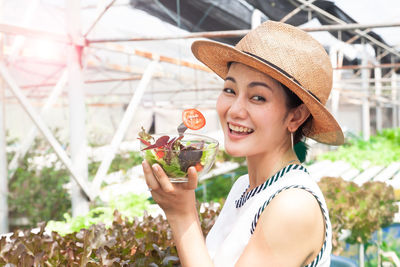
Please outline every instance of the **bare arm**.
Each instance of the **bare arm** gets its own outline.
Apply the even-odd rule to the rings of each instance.
[[[273,199],[261,215],[254,233],[236,265],[237,267],[248,266],[274,266],[297,267],[309,264],[318,254],[323,244],[325,236],[325,224],[321,210],[317,201],[311,194],[304,190],[300,189],[289,189],[282,192]]]

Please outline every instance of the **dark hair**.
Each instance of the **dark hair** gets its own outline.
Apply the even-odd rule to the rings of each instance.
[[[292,91],[286,86],[284,84],[280,83],[285,93],[286,99],[286,105],[288,109],[292,109],[297,107],[304,103],[303,102],[293,91]],[[293,138],[294,145],[301,141],[302,141],[305,136],[303,131],[303,127],[307,124],[308,120],[309,122],[312,118],[311,114],[307,119],[296,131]]]

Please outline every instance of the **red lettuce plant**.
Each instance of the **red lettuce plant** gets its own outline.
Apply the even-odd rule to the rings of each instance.
[[[93,225],[88,229],[83,229],[77,233],[69,234],[63,237],[55,232],[49,234],[45,232],[45,223],[40,224],[40,231],[36,235],[29,230],[14,232],[8,239],[4,236],[0,240],[0,267],[5,265],[9,267],[16,266],[154,266],[180,266],[179,260],[168,222],[162,216],[154,217],[146,214],[140,219],[136,218],[131,223],[115,210],[113,225],[108,228],[101,224]],[[204,233],[208,233],[215,220],[219,210],[206,208],[200,216]]]
[[[334,253],[339,255],[344,249],[345,243],[340,241],[339,237],[343,230],[351,230],[350,234],[345,241],[350,244],[361,243],[367,244],[371,238],[373,233],[381,227],[389,226],[393,221],[395,213],[398,212],[393,187],[382,182],[374,181],[367,182],[360,186],[350,181],[345,181],[344,179],[335,177],[324,177],[319,181],[319,185],[324,195],[326,200],[333,229],[332,238]]]

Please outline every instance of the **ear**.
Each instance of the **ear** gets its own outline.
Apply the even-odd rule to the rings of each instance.
[[[302,104],[290,111],[290,114],[288,124],[288,130],[291,132],[295,132],[306,120],[310,115],[310,113],[308,109],[305,105],[306,104]]]

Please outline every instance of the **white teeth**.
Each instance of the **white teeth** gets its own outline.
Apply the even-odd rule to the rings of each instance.
[[[228,124],[230,129],[236,132],[245,132],[249,133],[253,132],[253,129],[248,128],[240,126],[241,127],[233,125],[229,124]]]

